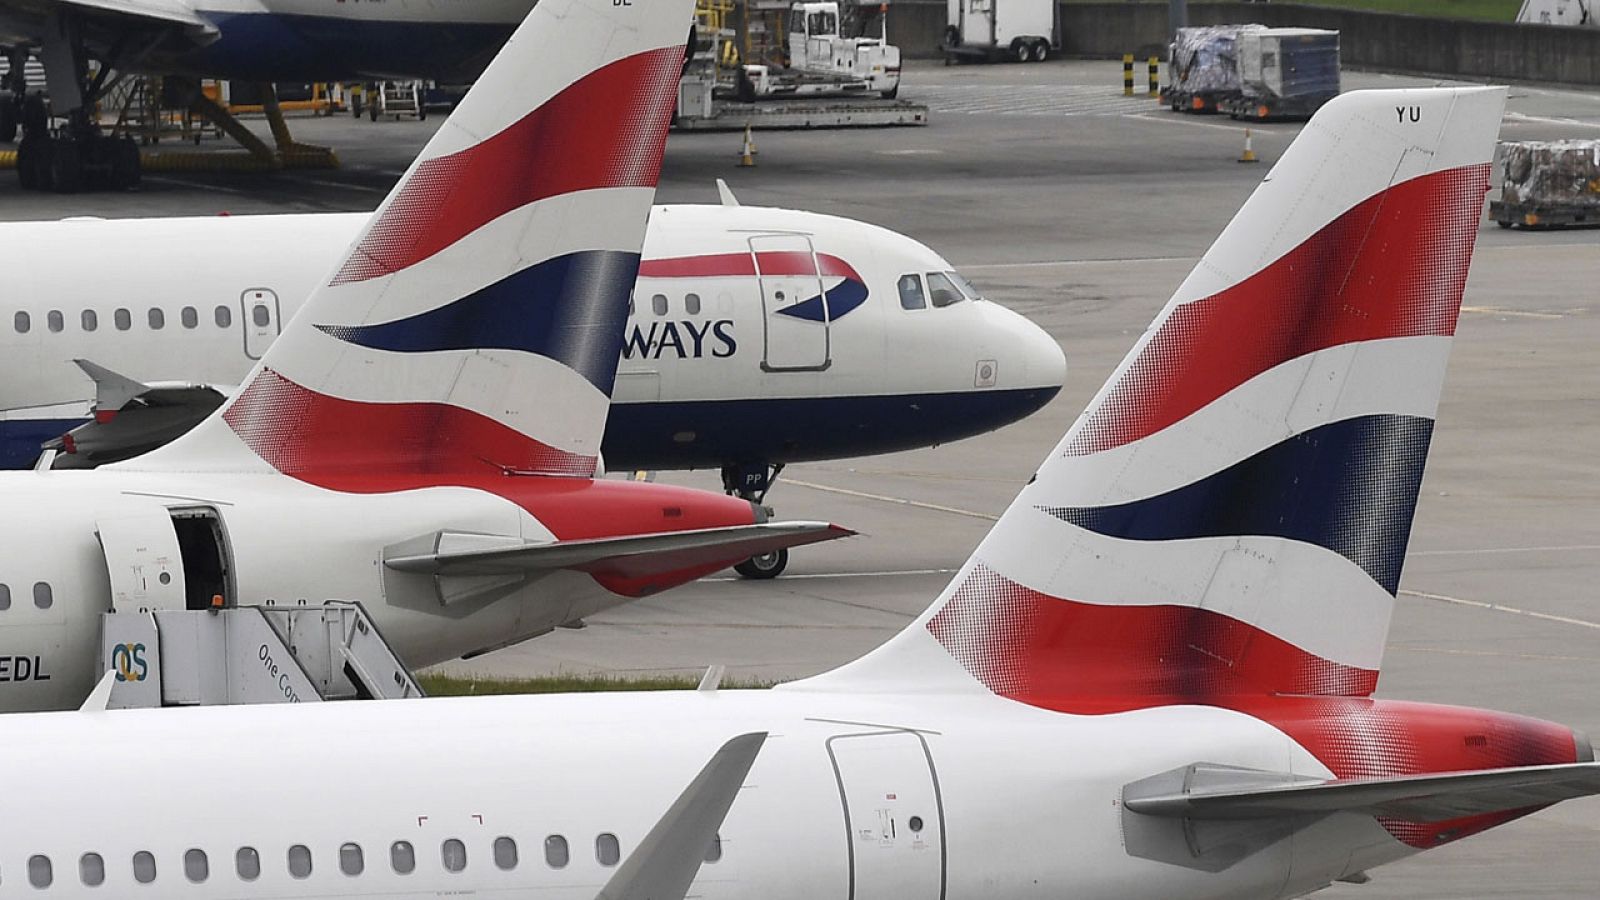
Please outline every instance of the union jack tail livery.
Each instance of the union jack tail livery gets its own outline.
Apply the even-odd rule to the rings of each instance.
[[[315,293],[219,416],[138,467],[273,469],[324,487],[352,490],[379,480],[385,489],[446,483],[504,473],[593,476],[621,345],[623,326],[684,54],[683,43],[661,44],[661,35],[685,33],[693,16],[685,0],[653,0],[629,5],[543,0],[386,199],[324,287]]]

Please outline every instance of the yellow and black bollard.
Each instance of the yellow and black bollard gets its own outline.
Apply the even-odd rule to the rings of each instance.
[[[1133,54],[1129,53],[1123,55],[1123,70],[1124,96],[1134,96],[1134,58]]]
[[[1148,96],[1151,98],[1158,98],[1160,94],[1160,78],[1159,61],[1158,57],[1152,56],[1148,58]]]

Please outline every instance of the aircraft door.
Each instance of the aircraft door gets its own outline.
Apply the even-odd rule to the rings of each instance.
[[[97,534],[105,557],[111,588],[112,610],[116,612],[138,612],[185,609],[185,582],[182,555],[174,526],[167,508],[152,504],[148,509],[137,512],[121,513],[99,519],[96,524]]]
[[[280,332],[280,313],[278,297],[272,290],[265,288],[251,288],[241,294],[241,323],[244,330],[245,353],[249,358],[259,360]]]
[[[762,299],[764,340],[763,371],[774,372],[823,370],[830,364],[830,318],[824,286],[810,238],[797,234],[751,236],[749,241]]]
[[[834,736],[826,742],[843,799],[851,875],[849,900],[943,900],[947,888],[942,803],[929,749],[923,736],[909,730]]]

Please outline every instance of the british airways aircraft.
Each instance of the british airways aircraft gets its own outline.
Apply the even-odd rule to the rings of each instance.
[[[102,612],[312,603],[334,598],[361,601],[400,657],[416,667],[530,637],[601,609],[665,589],[757,554],[847,534],[825,523],[769,523],[752,503],[715,493],[596,477],[601,437],[681,65],[682,45],[670,39],[691,16],[691,0],[652,0],[634,7],[551,2],[532,22],[560,19],[561,28],[533,27],[512,42],[425,149],[228,402],[179,440],[128,463],[87,470],[0,473],[0,662],[0,709],[74,706],[93,684]],[[570,154],[566,138],[581,131],[616,149],[608,156]]]
[[[1065,360],[1057,341],[1026,318],[982,297],[948,262],[921,243],[883,228],[832,216],[781,209],[720,205],[654,207],[630,306],[602,452],[612,470],[720,468],[729,491],[762,503],[775,472],[787,463],[873,454],[936,445],[992,430],[1029,415],[1055,397],[1065,378]],[[56,465],[81,466],[123,459],[168,441],[217,408],[261,356],[371,217],[365,213],[0,223],[0,267],[18,274],[7,300],[0,300],[0,464],[14,469],[32,465],[46,441],[61,450]],[[97,266],[83,271],[31,265],[69,247],[98,246]],[[749,574],[768,578],[781,572],[787,554],[776,553],[740,566]]]
[[[1514,714],[1372,697],[1506,96],[1501,88],[1350,92],[1320,109],[943,593],[911,625],[868,656],[831,673],[770,690],[468,698],[367,703],[80,712],[9,717],[0,786],[0,892],[17,897],[132,895],[233,898],[491,896],[817,900],[1091,897],[1107,900],[1295,898],[1600,788],[1591,745],[1568,727]],[[606,0],[541,0],[537,14]],[[122,810],[161,809],[134,829]]]

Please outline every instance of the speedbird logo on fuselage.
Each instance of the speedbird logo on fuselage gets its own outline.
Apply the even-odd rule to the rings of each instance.
[[[647,260],[640,263],[640,279],[696,279],[717,278],[816,279],[819,287],[830,281],[835,282],[815,295],[769,310],[771,314],[819,324],[832,323],[862,305],[869,295],[864,279],[845,261],[832,255],[785,251],[739,253]],[[623,359],[659,359],[668,354],[680,359],[731,358],[738,350],[732,318],[703,320],[659,320],[631,325],[625,336]],[[658,300],[673,301],[650,294],[650,310],[659,309]]]

